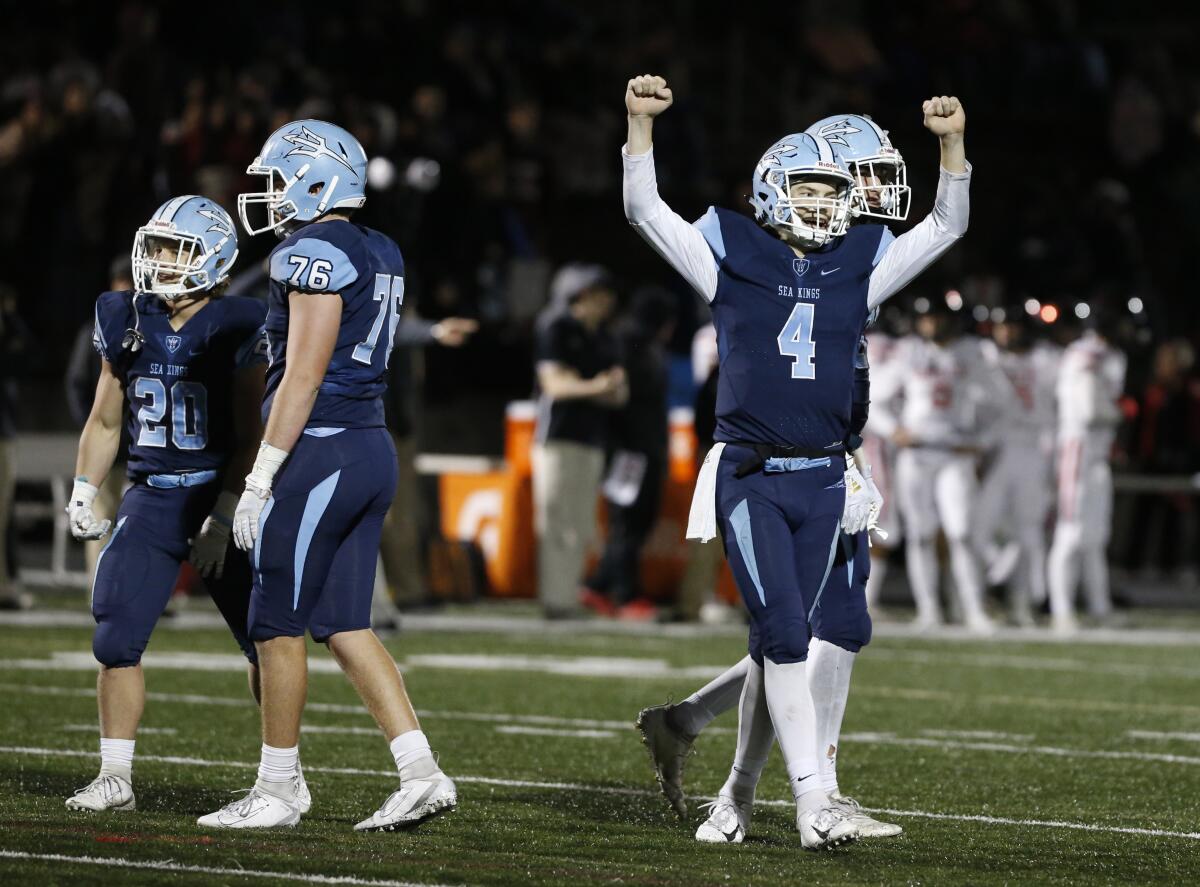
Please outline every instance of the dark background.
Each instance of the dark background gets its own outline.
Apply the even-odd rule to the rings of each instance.
[[[653,280],[677,291],[682,320],[675,345],[681,354],[706,310],[628,228],[621,209],[619,148],[624,138],[623,86],[633,73],[662,73],[674,89],[677,101],[655,130],[662,195],[684,216],[697,217],[710,202],[740,207],[756,158],[777,138],[831,112],[868,112],[885,127],[908,160],[915,223],[932,206],[937,144],[921,127],[920,101],[933,93],[959,95],[968,115],[967,152],[974,166],[971,232],[915,289],[958,288],[970,304],[1009,305],[1031,296],[1069,308],[1080,300],[1122,311],[1134,295],[1146,310],[1127,317],[1122,342],[1129,354],[1131,404],[1154,382],[1155,350],[1168,343],[1183,359],[1172,380],[1183,399],[1167,435],[1187,463],[1200,458],[1200,415],[1191,345],[1200,327],[1193,264],[1200,238],[1200,97],[1200,4],[944,0],[899,3],[547,2],[178,3],[50,3],[4,5],[4,54],[0,77],[0,286],[31,332],[27,357],[6,372],[21,385],[17,420],[24,430],[69,428],[59,382],[71,341],[107,280],[107,267],[158,204],[175,193],[202,192],[234,211],[245,168],[272,129],[292,118],[314,115],[344,124],[395,171],[391,187],[372,189],[361,219],[398,239],[408,262],[407,302],[427,318],[466,314],[482,321],[481,334],[461,352],[427,348],[421,363],[421,445],[437,451],[500,452],[502,405],[531,389],[530,329],[550,272],[562,261],[585,259],[610,265],[626,289]],[[1153,460],[1164,435],[1159,428],[1129,432],[1128,458]],[[242,236],[241,270],[251,272],[276,241]]]

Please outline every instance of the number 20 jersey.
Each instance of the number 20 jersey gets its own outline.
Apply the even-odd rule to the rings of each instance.
[[[292,233],[271,253],[269,310],[266,325],[271,350],[262,420],[267,421],[275,393],[285,372],[291,293],[338,293],[342,301],[340,324],[334,350],[308,421],[308,427],[355,428],[384,427],[383,394],[386,389],[386,369],[404,295],[403,261],[397,243],[379,232],[341,219],[310,224]]]
[[[711,305],[717,335],[720,365],[716,412],[718,441],[768,444],[814,450],[836,450],[843,445],[849,432],[856,355],[868,314],[867,296],[870,273],[893,237],[883,225],[859,224],[827,247],[798,256],[784,243],[745,215],[712,207],[697,223],[719,265],[717,292]]]
[[[138,327],[145,341],[137,352],[122,347],[126,331],[135,326],[132,291],[104,292],[96,302],[93,344],[123,384],[128,405],[127,421],[130,437],[127,470],[130,477],[221,469],[229,458],[235,443],[233,412],[234,375],[241,368],[266,362],[266,342],[262,331],[267,306],[257,299],[232,296],[212,298],[177,331],[170,326],[167,308],[155,295],[137,295]]]

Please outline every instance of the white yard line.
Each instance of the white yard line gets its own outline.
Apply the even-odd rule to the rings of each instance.
[[[176,873],[192,873],[228,877],[248,877],[331,885],[363,885],[367,887],[439,887],[428,883],[326,875],[205,866],[183,864],[168,860],[136,860],[117,857],[103,857],[32,853],[0,849],[0,858],[98,866],[114,868],[149,870]]]
[[[501,724],[524,724],[535,726],[624,731],[633,730],[634,722],[632,716],[629,721],[605,720],[551,716],[418,709],[417,715],[427,718]],[[243,707],[252,704],[248,698],[211,696],[195,694],[177,694],[151,691],[146,694],[148,700],[171,703]],[[0,683],[0,692],[34,695],[63,696],[90,698],[97,692],[92,688],[71,688],[65,687]],[[310,702],[306,702],[306,711],[366,717],[370,715],[362,705]],[[730,734],[736,732],[735,728],[709,725],[705,732],[711,734]]]
[[[1130,760],[1191,765],[1200,765],[1200,757],[1128,751],[1118,751],[1009,744],[994,742],[974,742],[898,736],[890,733],[861,732],[841,735],[842,742],[909,747],[936,748],[946,750],[963,750],[1018,754],[1029,754],[1080,759],[1105,759]]]
[[[958,814],[885,808],[863,808],[869,811],[890,815],[950,821],[1029,827],[1070,829],[1106,833],[1127,834],[1200,840],[1200,832],[1186,832],[1050,820],[1015,819],[974,814]],[[658,797],[659,793],[653,790],[574,783],[531,781],[454,774],[454,780],[461,784],[471,784],[642,797]],[[183,765],[252,770],[257,768],[257,764],[232,761],[219,761],[168,756],[138,755],[138,761]],[[55,757],[98,757],[94,752],[28,747],[0,746],[0,754],[10,754]],[[305,766],[306,774],[326,773],[340,775],[378,776],[395,779],[395,770],[382,770]],[[794,805],[794,801],[776,800],[758,800],[759,805],[788,808]],[[392,884],[397,882],[361,882],[371,884]]]
[[[866,654],[870,659],[936,666],[948,665],[996,669],[1005,669],[1068,673],[1099,674],[1135,678],[1157,678],[1168,677],[1193,680],[1200,678],[1200,669],[1166,664],[1142,664],[1067,658],[987,653],[976,651],[968,653],[950,653],[939,651],[884,649],[870,648]]]
[[[1028,734],[1016,734],[983,730],[960,730],[924,729],[920,731],[923,735],[952,739],[999,740],[1008,740],[1014,742],[1031,742],[1034,737]]]
[[[562,729],[516,725],[495,725],[494,730],[499,733],[508,734],[593,739],[605,739],[618,738],[619,734],[611,730],[581,729]]]
[[[589,620],[546,621],[530,616],[515,616],[466,612],[444,614],[404,614],[402,621],[405,631],[433,633],[487,633],[505,635],[557,636],[617,636],[671,638],[745,637],[745,628],[737,625],[713,626],[690,624],[663,625]],[[1068,638],[1063,638],[1042,627],[1020,628],[1001,626],[991,635],[979,638],[960,626],[945,626],[934,629],[915,629],[908,623],[878,620],[872,629],[875,637],[952,643],[966,641],[983,645],[999,643],[1026,643],[1064,645],[1140,646],[1149,647],[1178,646],[1193,648],[1200,644],[1200,630],[1162,628],[1087,628]],[[26,612],[0,612],[0,626],[29,627],[95,627],[91,614],[82,610],[35,610]],[[200,602],[195,610],[186,610],[169,620],[163,620],[156,630],[183,631],[198,629],[225,629],[225,623],[215,611]]]
[[[161,728],[141,726],[137,728],[138,735],[177,735],[177,728]],[[99,724],[93,723],[91,724],[67,724],[62,727],[63,731],[74,732],[83,732],[99,734]]]
[[[1168,731],[1128,730],[1125,734],[1128,738],[1159,740],[1175,740],[1191,742],[1200,742],[1200,733],[1194,732]]]

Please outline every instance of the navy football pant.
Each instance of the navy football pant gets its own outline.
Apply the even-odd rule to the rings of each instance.
[[[734,477],[736,466],[753,454],[747,449],[729,444],[724,450],[718,470],[716,490],[719,524],[726,556],[751,619],[749,653],[758,665],[766,658],[780,665],[806,660],[810,633],[810,615],[819,605],[837,552],[844,501],[844,460],[840,457],[816,460],[808,468],[780,473],[758,472],[740,479]]]
[[[869,547],[866,532],[853,536],[840,534],[832,568],[820,600],[812,613],[811,626],[813,636],[855,653],[870,642],[872,631],[872,625],[867,606],[866,586],[870,571]]]
[[[220,483],[214,482],[198,486],[158,489],[137,482],[125,493],[108,541],[98,558],[92,592],[92,612],[97,624],[93,640],[94,655],[101,664],[110,667],[135,666],[140,660],[156,623],[169,602],[181,564],[189,557],[190,542],[211,510],[220,491]],[[230,542],[221,580],[205,580],[208,590],[245,655],[253,663],[257,657],[247,634],[247,615],[251,584],[248,558]]]
[[[394,445],[386,428],[344,429],[321,437],[305,431],[277,476],[273,493],[260,517],[259,534],[253,554],[254,582],[249,615],[250,638],[257,641],[282,636],[298,637],[309,631],[315,640],[324,641],[336,633],[370,628],[371,605],[383,521],[395,492],[398,471]]]

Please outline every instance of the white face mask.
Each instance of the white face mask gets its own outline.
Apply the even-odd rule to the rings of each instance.
[[[163,231],[151,225],[140,227],[136,233],[131,259],[134,284],[136,292],[153,294],[171,302],[188,294],[209,289],[216,281],[210,281],[209,272],[203,268],[210,255],[201,239],[193,235]],[[157,245],[153,241],[172,241],[176,247],[173,257],[165,258]]]

